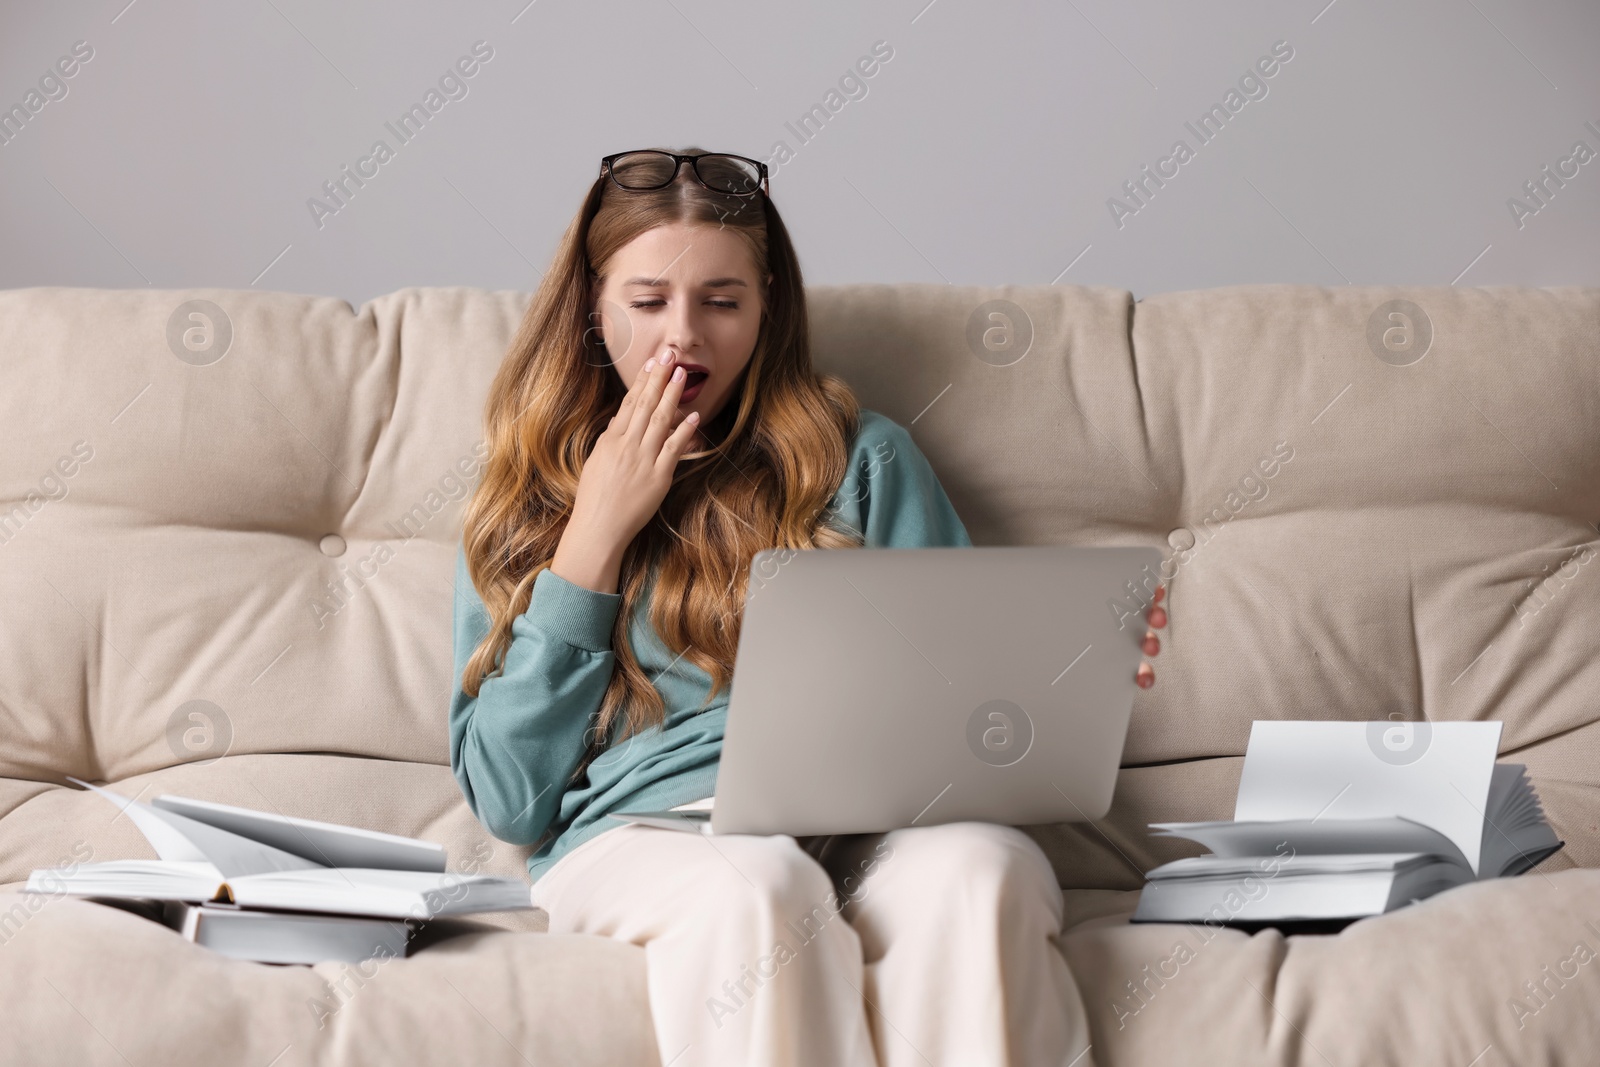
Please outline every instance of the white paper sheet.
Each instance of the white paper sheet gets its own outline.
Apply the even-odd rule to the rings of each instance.
[[[160,810],[107,789],[68,776],[70,780],[105,797],[123,810],[146,837],[162,860],[211,863],[224,879],[260,873],[313,869],[326,869],[324,865],[169,811]]]
[[[1238,821],[1323,818],[1352,819],[1403,816],[1438,830],[1458,846],[1476,874],[1479,868],[1485,808],[1502,726],[1499,721],[1414,723],[1342,721],[1257,721],[1253,723],[1233,817]]]

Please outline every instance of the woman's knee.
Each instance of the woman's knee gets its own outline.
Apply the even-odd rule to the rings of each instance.
[[[887,837],[890,853],[882,862],[885,867],[901,866],[899,881],[926,891],[937,888],[947,900],[964,900],[980,907],[1008,907],[1037,899],[1055,911],[1060,911],[1060,893],[1052,867],[1035,841],[1017,828],[986,822],[957,822],[895,831]]]
[[[817,925],[837,913],[832,882],[825,870],[788,835],[732,835],[718,839],[702,839],[721,854],[724,862],[714,867],[716,888],[722,908],[760,916],[775,926],[789,922],[802,926]],[[732,916],[724,912],[724,920]]]

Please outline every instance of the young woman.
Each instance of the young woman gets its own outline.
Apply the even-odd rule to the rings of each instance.
[[[1058,945],[1062,898],[1050,865],[1034,841],[1018,829],[975,821],[827,838],[745,835],[711,838],[619,822],[607,812],[710,805],[750,563],[759,548],[970,546],[969,536],[925,458],[901,425],[859,406],[844,381],[812,370],[800,267],[758,161],[689,149],[677,154],[649,150],[606,157],[492,384],[485,411],[490,455],[464,521],[455,613],[456,692],[450,710],[452,768],[474,814],[497,839],[539,846],[529,861],[533,903],[549,913],[550,931],[601,934],[644,946],[652,1018],[663,1065],[1091,1064],[1083,1005]],[[1148,622],[1163,627],[1166,612],[1153,606]],[[1142,662],[1138,682],[1148,687],[1155,674]],[[1143,651],[1160,649],[1150,630]]]

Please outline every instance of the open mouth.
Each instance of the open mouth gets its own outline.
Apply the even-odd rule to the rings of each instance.
[[[701,371],[691,371],[686,374],[684,389],[680,397],[680,404],[691,400],[700,393],[701,388],[708,377],[708,373]]]

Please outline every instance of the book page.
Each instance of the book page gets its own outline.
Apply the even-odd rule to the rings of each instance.
[[[1152,881],[1195,879],[1238,881],[1251,876],[1268,883],[1274,879],[1308,875],[1320,875],[1379,870],[1390,871],[1434,860],[1429,854],[1414,852],[1354,852],[1327,855],[1301,854],[1274,860],[1275,868],[1262,869],[1261,857],[1230,857],[1210,855],[1180,859],[1159,866],[1148,872],[1147,877]]]
[[[531,908],[528,884],[520,879],[491,876],[353,868],[321,868],[316,870],[267,873],[230,881],[235,901],[243,907],[281,908],[418,919],[488,910],[515,910]]]
[[[123,811],[146,838],[161,860],[188,863],[209,863],[208,857],[194,843],[149,808],[115,792],[72,777],[67,775],[69,780],[104,797]]]
[[[24,891],[112,897],[129,897],[202,901],[214,897],[223,881],[219,871],[208,861],[150,860],[138,859],[87,863],[70,872],[59,872],[48,868],[32,871]]]
[[[1219,821],[1187,823],[1151,823],[1151,827],[1162,835],[1182,837],[1205,845],[1214,856],[1258,859],[1279,856],[1420,853],[1441,857],[1466,869],[1468,862],[1451,840],[1430,827],[1401,816],[1371,819],[1348,819],[1325,816],[1318,819],[1295,819],[1260,822]]]
[[[1402,816],[1437,830],[1457,846],[1476,876],[1479,870],[1487,798],[1502,726],[1500,722],[1279,721],[1257,720],[1253,724],[1236,802],[1236,821],[1339,818],[1360,819]]]
[[[222,830],[234,833],[329,867],[379,868],[443,873],[447,865],[443,845],[376,831],[165,794],[153,798],[152,807],[184,816]]]
[[[1545,818],[1541,804],[1522,764],[1495,764],[1487,809],[1489,820],[1484,829],[1482,866],[1486,876],[1518,874],[1538,864],[1563,845]]]
[[[110,790],[68,777],[73,781],[105,797],[123,810],[145,836],[162,860],[209,862],[226,878],[267,872],[319,868],[323,865],[212,826],[126,798]]]

